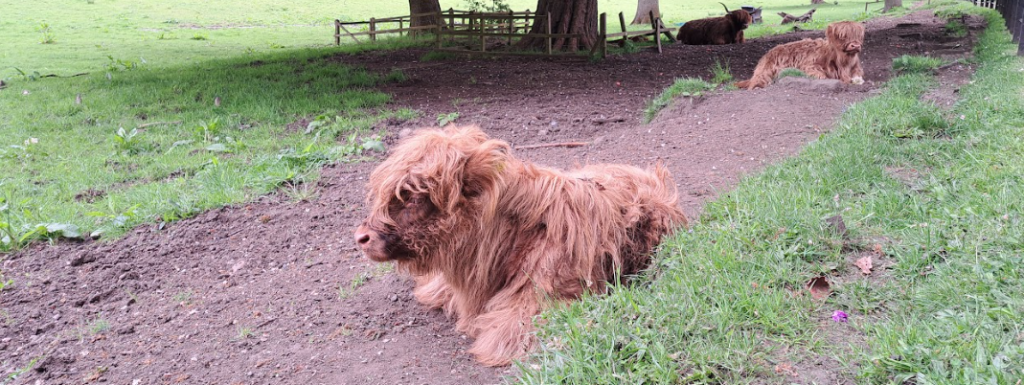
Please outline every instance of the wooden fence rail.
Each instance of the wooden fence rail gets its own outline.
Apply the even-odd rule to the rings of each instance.
[[[369,36],[370,41],[375,41],[378,35],[389,34],[415,33],[421,31],[434,32],[436,50],[467,53],[510,54],[531,54],[529,53],[488,52],[488,41],[500,40],[511,46],[520,38],[540,38],[545,40],[545,54],[554,56],[553,47],[555,39],[565,39],[582,38],[581,34],[553,33],[551,14],[538,15],[528,10],[524,12],[490,13],[450,10],[439,13],[427,13],[377,19],[372,17],[369,21],[345,22],[335,20],[335,44],[340,45],[341,37],[346,36],[357,42],[357,36]],[[590,52],[591,57],[596,54],[603,58],[607,56],[607,43],[615,42],[624,47],[629,39],[653,36],[658,52],[662,52],[661,35],[667,36],[670,41],[675,41],[673,34],[678,28],[666,28],[660,19],[650,15],[652,21],[650,29],[629,31],[626,25],[624,15],[619,12],[620,32],[609,34],[607,30],[607,13],[600,14],[598,40]],[[435,16],[436,24],[416,27],[406,26],[411,24],[412,17]],[[443,48],[445,41],[455,41],[464,39],[478,48],[468,49]],[[530,33],[534,22],[544,23],[544,33]],[[345,26],[363,26],[369,26],[367,31],[352,32]],[[396,23],[398,28],[389,28]]]

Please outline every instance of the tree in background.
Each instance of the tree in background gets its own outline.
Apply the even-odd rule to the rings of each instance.
[[[884,3],[884,7],[882,12],[885,13],[892,9],[902,7],[902,0],[885,0]]]
[[[636,14],[630,25],[646,24],[648,25],[652,23],[651,16],[652,11],[655,18],[660,18],[659,4],[659,0],[638,0],[638,4]]]
[[[553,40],[553,49],[558,50],[568,49],[574,51],[580,49],[590,49],[596,44],[598,36],[598,24],[597,0],[538,0],[537,15],[530,30],[530,34],[545,34],[547,27],[546,15],[550,13],[551,17],[551,30],[553,34],[575,34],[579,36],[570,38],[558,38]],[[519,46],[525,48],[542,48],[546,46],[546,39],[539,37],[525,37],[519,42]]]
[[[428,13],[431,15],[424,15],[413,17],[411,21],[411,27],[426,26],[433,26],[440,22],[437,16],[441,11],[439,0],[409,0],[410,12],[413,15]]]

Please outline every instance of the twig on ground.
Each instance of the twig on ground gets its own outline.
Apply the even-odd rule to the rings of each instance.
[[[532,149],[554,147],[562,147],[571,148],[585,146],[590,144],[586,142],[564,142],[562,143],[552,143],[529,145],[519,146],[515,146],[514,149]]]
[[[144,128],[152,126],[161,125],[177,125],[182,123],[182,121],[175,121],[171,122],[155,122],[145,123],[138,126],[136,127],[139,128]]]

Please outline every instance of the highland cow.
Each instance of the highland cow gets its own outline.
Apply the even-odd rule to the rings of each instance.
[[[683,44],[694,45],[713,45],[736,44],[745,42],[743,30],[752,23],[752,17],[746,10],[740,9],[729,11],[726,5],[722,4],[727,13],[723,16],[689,21],[680,26],[677,35],[677,40]]]
[[[685,226],[688,221],[677,205],[678,196],[667,170],[660,166],[647,170],[616,164],[592,165],[566,172],[527,163],[514,157],[508,143],[488,138],[478,127],[449,127],[443,130],[422,130],[398,144],[389,157],[372,172],[368,185],[369,215],[353,236],[367,258],[378,262],[395,261],[399,269],[410,273],[415,281],[414,297],[422,303],[457,317],[456,329],[476,339],[469,351],[482,364],[499,367],[525,355],[533,346],[533,318],[551,301],[571,301],[586,292],[602,293],[618,277],[635,274],[649,265],[651,251],[674,226]]]
[[[797,68],[812,78],[823,79],[837,79],[846,84],[862,84],[864,74],[858,55],[862,48],[865,31],[864,26],[857,22],[845,21],[830,24],[826,30],[826,39],[806,39],[777,46],[773,48],[760,59],[750,79],[735,83],[736,87],[750,90],[770,84],[779,73],[786,68]]]

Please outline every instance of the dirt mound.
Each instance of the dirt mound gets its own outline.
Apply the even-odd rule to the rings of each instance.
[[[455,384],[499,382],[514,369],[480,367],[464,352],[470,341],[453,331],[453,323],[438,312],[426,311],[409,296],[410,282],[382,266],[369,264],[358,255],[350,236],[363,215],[364,183],[374,163],[328,166],[317,186],[318,196],[311,201],[291,202],[283,195],[267,196],[249,204],[215,210],[176,223],[143,226],[115,242],[39,244],[4,259],[2,270],[15,283],[0,294],[0,376],[28,367],[16,383],[223,384],[387,384],[410,383]],[[944,35],[943,22],[922,12],[901,19],[869,23],[863,58],[868,85],[835,89],[804,85],[781,85],[755,91],[718,91],[699,98],[681,99],[649,124],[641,124],[643,104],[678,77],[708,77],[715,60],[728,61],[736,78],[749,77],[758,58],[774,45],[822,33],[810,32],[753,40],[749,44],[713,47],[672,45],[661,55],[649,52],[611,58],[600,63],[526,58],[481,59],[420,63],[424,50],[337,57],[337,61],[361,65],[384,74],[400,67],[410,80],[385,90],[395,94],[395,105],[425,111],[418,121],[390,124],[385,128],[394,133],[410,127],[433,124],[437,114],[459,112],[458,123],[476,123],[495,136],[518,145],[582,141],[590,144],[575,148],[555,147],[519,150],[520,155],[541,163],[562,167],[590,162],[665,163],[676,177],[688,214],[695,214],[702,203],[743,175],[791,153],[827,129],[847,105],[870,95],[889,75],[891,58],[907,53],[953,56],[969,52],[974,35],[956,39]]]

